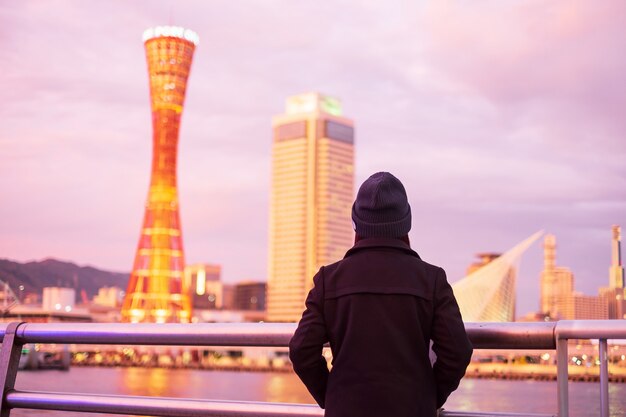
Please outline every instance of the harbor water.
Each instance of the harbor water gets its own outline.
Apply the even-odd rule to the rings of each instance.
[[[73,367],[68,371],[19,371],[15,388],[21,390],[127,395],[229,400],[306,403],[314,402],[294,373],[215,371],[186,369],[102,367]],[[557,413],[556,388],[555,381],[473,379],[465,378],[459,388],[449,399],[444,408],[459,411],[489,411],[508,412]],[[600,400],[599,383],[587,382],[570,382],[570,416],[575,417],[586,417],[599,415]],[[611,417],[626,416],[626,384],[610,384],[609,390],[610,412]],[[51,417],[104,416],[103,414],[32,410],[13,410],[10,416],[19,417],[47,416]]]

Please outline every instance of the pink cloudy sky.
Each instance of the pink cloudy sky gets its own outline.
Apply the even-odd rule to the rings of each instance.
[[[414,214],[411,242],[423,258],[447,268],[451,282],[460,278],[477,251],[504,251],[540,228],[557,235],[559,264],[573,268],[577,289],[591,295],[608,282],[610,224],[626,225],[626,1],[526,1],[434,2],[326,1],[91,1],[4,1],[0,6],[0,257],[22,261],[53,257],[113,270],[130,271],[137,242],[148,185],[151,156],[151,128],[146,65],[141,37],[144,28],[170,23],[194,29],[202,39],[194,58],[179,143],[179,180],[184,240],[188,263],[207,262],[222,263],[224,281],[266,278],[268,203],[270,176],[271,116],[283,111],[286,96],[315,90],[341,98],[345,112],[356,124],[356,179],[358,184],[376,170],[390,170],[406,184]],[[538,308],[541,250],[538,243],[525,255],[518,283],[518,315]]]

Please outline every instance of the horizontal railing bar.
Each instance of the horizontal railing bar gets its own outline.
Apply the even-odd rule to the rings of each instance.
[[[83,344],[151,345],[223,346],[250,346],[273,347],[287,346],[296,328],[296,323],[199,323],[195,324],[97,323],[26,323],[18,328],[17,337],[25,343],[58,343]]]
[[[24,408],[33,409],[120,414],[181,417],[258,417],[295,417],[324,416],[324,411],[315,405],[233,401],[216,401],[193,399],[181,399],[177,398],[78,394],[43,392],[13,391],[6,395],[6,404],[11,408]]]
[[[622,320],[564,320],[556,322],[555,339],[626,339],[626,321]]]
[[[323,416],[325,411],[315,405],[305,404],[252,402],[238,401],[221,401],[156,397],[123,396],[115,395],[99,395],[22,391],[9,391],[6,397],[6,404],[11,408],[50,410],[118,414],[187,417],[296,417]],[[555,417],[555,414],[546,414],[471,412],[446,411],[441,412],[441,417]]]
[[[554,334],[555,322],[534,322],[498,323],[486,322],[484,323],[465,323],[466,330],[474,348],[479,349],[556,349],[556,345]]]
[[[176,345],[199,346],[242,346],[283,347],[287,346],[296,328],[296,323],[210,323],[188,324],[140,324],[118,323],[26,323],[18,328],[17,337],[23,343],[107,344],[126,345]],[[555,323],[540,323],[466,323],[466,329],[475,349],[555,349],[554,329]]]
[[[557,414],[549,414],[527,413],[517,413],[495,412],[459,412],[443,410],[440,415],[442,417],[557,417]]]
[[[286,347],[295,329],[296,323],[212,323],[190,324],[139,324],[117,323],[25,323],[18,328],[17,338],[24,343],[54,343],[156,345],[223,346],[247,346]],[[620,320],[579,320],[573,321],[519,323],[466,323],[466,329],[475,349],[555,349],[557,338],[566,339],[626,339],[626,324]],[[4,339],[7,323],[0,323],[0,340]]]

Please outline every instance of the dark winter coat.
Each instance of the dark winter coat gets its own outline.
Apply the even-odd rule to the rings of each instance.
[[[464,374],[472,353],[472,347],[466,334],[457,303],[443,269],[424,262],[403,240],[387,238],[370,238],[358,241],[341,261],[321,268],[314,278],[314,286],[307,298],[305,311],[290,344],[290,357],[295,371],[328,417],[435,417],[437,408],[442,406],[451,392],[455,390]],[[321,349],[329,341],[333,355],[332,370],[328,371]],[[438,360],[431,366],[428,352],[431,340]]]

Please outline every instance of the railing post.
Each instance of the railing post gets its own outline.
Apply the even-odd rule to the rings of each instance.
[[[607,339],[599,339],[599,348],[600,370],[600,393],[601,417],[609,417],[609,405],[608,386],[609,378],[608,369],[607,346]]]
[[[557,331],[557,341],[556,345],[557,349],[557,384],[558,406],[558,417],[569,417],[568,392],[568,340],[560,338]]]
[[[22,344],[16,337],[17,328],[24,322],[12,322],[7,326],[0,351],[0,382],[2,385],[2,400],[0,404],[0,417],[10,417],[10,410],[6,403],[6,396],[9,391],[13,390],[18,369],[21,354]]]

